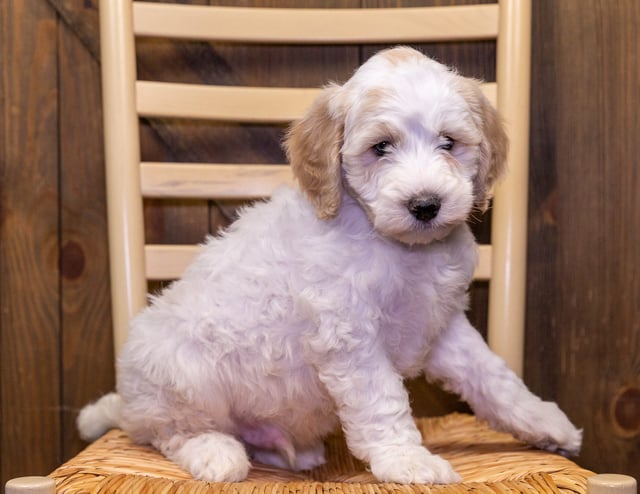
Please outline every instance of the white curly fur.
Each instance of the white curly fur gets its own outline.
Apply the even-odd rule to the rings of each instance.
[[[271,200],[247,209],[221,237],[211,238],[181,279],[170,286],[132,321],[130,335],[118,361],[118,395],[111,394],[82,411],[78,425],[85,436],[94,436],[108,426],[119,425],[136,441],[153,445],[196,477],[214,482],[245,479],[250,467],[249,457],[294,469],[309,469],[324,462],[323,437],[340,422],[352,453],[367,463],[381,482],[453,483],[460,478],[445,460],[427,451],[413,422],[402,378],[423,373],[459,394],[491,425],[546,449],[577,453],[582,437],[555,404],[542,402],[489,349],[465,317],[467,289],[477,262],[476,243],[465,222],[473,210],[485,208],[491,186],[504,169],[506,140],[498,117],[472,81],[406,47],[380,52],[364,64],[345,85],[327,87],[304,119],[291,129],[286,146],[299,187],[279,189]]]

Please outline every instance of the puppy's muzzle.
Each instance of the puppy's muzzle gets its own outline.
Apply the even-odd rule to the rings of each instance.
[[[433,220],[438,214],[440,210],[441,204],[440,198],[436,196],[430,196],[425,198],[416,198],[412,199],[408,202],[407,207],[412,216],[413,216],[420,221],[425,222]]]

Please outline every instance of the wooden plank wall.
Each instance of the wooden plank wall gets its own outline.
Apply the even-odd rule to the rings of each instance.
[[[634,0],[596,1],[534,1],[533,40],[533,101],[529,235],[526,379],[531,388],[548,398],[557,398],[563,408],[584,430],[583,463],[596,470],[626,470],[640,479],[640,175],[637,168],[640,161],[640,37],[637,27],[640,20],[640,3]]]
[[[533,98],[526,382],[546,399],[555,399],[585,431],[585,445],[579,462],[595,470],[622,472],[640,477],[640,251],[640,193],[639,157],[640,58],[637,25],[640,21],[640,4],[635,0],[535,0],[533,14]],[[86,402],[113,388],[113,353],[111,348],[100,105],[99,49],[96,0],[9,0],[0,3],[0,410],[0,475],[2,482],[19,475],[46,473],[83,447],[73,427],[77,410]],[[256,51],[149,41],[140,44],[140,75],[171,80],[254,83],[265,78],[279,84],[317,85],[329,79],[343,80],[371,50],[354,47],[301,49],[261,47]],[[146,159],[206,160],[215,151],[221,160],[254,161],[254,147],[271,162],[283,160],[279,144],[282,128],[231,127],[158,120],[142,124],[143,150]],[[229,223],[235,204],[211,204],[201,201],[171,202],[167,209],[152,201],[146,203],[147,236],[155,241],[198,240],[205,234]],[[464,74],[491,78],[491,45],[424,46],[425,51],[459,67]],[[389,0],[304,0],[305,6],[382,6],[427,3]],[[416,408],[441,411],[449,399],[428,397],[414,383]],[[482,327],[485,286],[474,289],[474,320]],[[302,2],[292,0],[251,2],[230,3],[297,6]],[[478,235],[486,235],[486,225],[478,227]]]
[[[2,96],[1,193],[0,317],[1,371],[2,476],[28,470],[38,471],[59,457],[62,443],[59,414],[61,377],[59,350],[61,333],[58,258],[60,249],[59,226],[59,154],[58,123],[60,118],[56,38],[58,34],[58,22],[54,11],[44,2],[28,5],[5,1],[0,8],[0,46],[3,61],[0,92]],[[16,70],[11,70],[10,63],[16,63]]]

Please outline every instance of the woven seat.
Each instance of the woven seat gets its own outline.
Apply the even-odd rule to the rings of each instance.
[[[581,493],[586,491],[587,478],[594,474],[561,456],[534,449],[506,434],[494,431],[484,424],[477,422],[473,416],[462,414],[451,414],[437,418],[423,418],[415,420],[430,450],[445,457],[463,477],[463,483],[445,486],[383,484],[376,481],[363,465],[349,453],[341,434],[330,436],[326,442],[328,463],[309,472],[294,472],[255,464],[245,482],[233,483],[211,483],[192,480],[191,476],[152,448],[134,444],[122,430],[112,430],[50,475],[58,482],[58,492],[71,494],[78,493],[147,492],[180,493],[283,494],[287,493],[376,494],[452,493],[549,492]]]

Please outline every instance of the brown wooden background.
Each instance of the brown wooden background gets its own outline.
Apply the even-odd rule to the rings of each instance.
[[[580,463],[595,470],[640,475],[640,38],[640,3],[636,0],[533,0],[532,130],[526,381],[536,393],[558,402],[586,433]],[[2,482],[19,475],[47,473],[82,447],[73,426],[78,407],[114,387],[110,326],[100,104],[99,53],[96,0],[3,0],[0,4],[0,222],[0,461]],[[372,50],[349,47],[323,49],[261,47],[252,52],[246,48],[141,42],[139,74],[173,80],[317,85],[329,79],[343,80]],[[144,155],[148,159],[207,160],[215,150],[220,160],[258,160],[246,144],[256,146],[268,161],[281,161],[280,128],[214,126],[187,122],[158,121],[143,124]],[[157,241],[171,242],[180,237],[195,241],[229,221],[234,205],[195,201],[170,203],[167,212],[151,201],[146,208],[151,223],[147,235]],[[459,66],[464,74],[491,78],[492,45],[424,46],[426,52]],[[407,5],[412,2],[359,0],[254,2],[248,0],[234,4],[341,6]],[[441,407],[442,400],[416,396],[417,406]],[[480,285],[474,292],[474,305],[481,305],[486,289]],[[473,318],[481,324],[484,314],[480,309]]]

